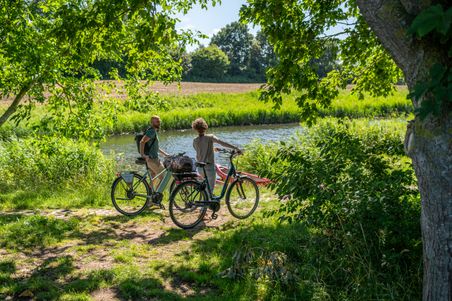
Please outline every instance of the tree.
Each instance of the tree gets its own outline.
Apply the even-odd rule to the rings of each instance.
[[[201,47],[191,54],[191,68],[188,73],[188,77],[192,79],[214,80],[214,81],[222,79],[227,71],[230,63],[228,58],[226,54],[220,49],[216,45],[212,45],[208,47]]]
[[[354,91],[359,94],[367,91],[374,95],[386,95],[394,89],[393,84],[403,75],[409,89],[416,115],[407,128],[405,146],[407,154],[411,157],[418,181],[422,202],[421,222],[424,253],[424,273],[423,300],[452,300],[452,146],[452,120],[451,116],[452,90],[452,3],[446,0],[428,1],[406,0],[344,0],[322,1],[248,0],[248,5],[241,9],[241,18],[260,25],[278,57],[278,64],[267,72],[268,85],[261,95],[262,99],[271,99],[280,104],[282,94],[296,90],[301,92],[297,100],[303,112],[303,119],[312,123],[317,115],[319,107],[329,106],[338,93],[338,88],[344,88],[349,81],[355,84]],[[328,73],[326,77],[320,79],[310,60],[320,57],[325,52],[326,42],[341,35],[345,38],[339,43],[342,68]],[[327,34],[328,30],[339,25],[343,28],[342,32]]]
[[[273,49],[272,45],[270,45],[267,38],[263,32],[259,30],[256,34],[255,40],[256,40],[260,48],[260,52],[261,52],[260,56],[262,57],[262,64],[265,69],[266,69],[275,65],[276,65],[277,61],[275,53]]]
[[[239,22],[234,22],[227,25],[211,38],[211,43],[216,45],[227,54],[230,62],[230,67],[228,72],[231,76],[240,75],[245,71],[248,64],[253,38],[252,34],[249,33],[247,26]]]
[[[53,115],[45,120],[47,124],[52,123],[55,128],[60,128],[71,120],[80,127],[81,123],[89,124],[89,117],[86,113],[93,107],[93,102],[97,87],[93,81],[101,76],[93,66],[98,61],[109,60],[125,67],[128,80],[134,83],[125,86],[137,91],[136,86],[144,85],[137,80],[160,80],[166,82],[179,80],[181,72],[180,64],[173,59],[172,53],[186,44],[193,41],[193,33],[177,31],[175,27],[176,21],[173,14],[179,12],[186,13],[196,2],[206,8],[207,0],[154,0],[150,1],[134,0],[129,1],[113,0],[92,0],[16,1],[0,0],[0,99],[7,98],[12,99],[8,108],[0,117],[0,127],[13,116],[17,120],[27,117],[34,104],[47,101]],[[112,70],[112,77],[119,78],[118,70]]]
[[[276,57],[272,47],[269,44],[264,34],[260,31],[258,31],[255,38],[253,39],[252,44],[250,51],[250,56],[248,64],[248,76],[258,81],[265,81],[265,76],[266,70],[270,67],[276,65]]]
[[[325,41],[325,45],[324,52],[317,58],[313,58],[311,61],[318,76],[320,78],[326,77],[328,73],[339,68],[338,57],[339,53],[338,44],[337,40],[332,39],[332,40]]]
[[[251,46],[249,59],[247,69],[248,76],[258,81],[262,81],[265,80],[265,70],[266,70],[261,46],[260,45],[256,39],[255,38],[252,42],[252,46]]]

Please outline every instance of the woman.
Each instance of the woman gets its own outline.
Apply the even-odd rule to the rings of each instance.
[[[206,122],[203,118],[199,118],[192,122],[192,128],[198,133],[198,137],[193,140],[193,146],[196,151],[196,158],[198,162],[202,162],[206,163],[205,170],[206,174],[204,175],[207,179],[209,183],[212,193],[214,188],[216,180],[216,175],[214,155],[214,142],[224,147],[234,149],[240,153],[242,153],[240,149],[226,142],[222,141],[215,136],[211,134],[206,134],[208,127]],[[202,168],[198,168],[199,173],[202,174]]]

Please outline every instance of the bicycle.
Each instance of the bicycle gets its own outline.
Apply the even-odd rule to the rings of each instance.
[[[211,187],[207,177],[202,180],[191,179],[178,184],[170,196],[169,205],[169,211],[172,221],[179,227],[185,229],[193,228],[201,222],[209,209],[213,210],[211,218],[215,219],[219,216],[215,213],[220,209],[220,202],[222,198],[226,196],[226,202],[228,210],[234,218],[244,219],[252,215],[258,206],[259,200],[259,189],[255,181],[249,177],[241,174],[236,169],[232,159],[239,154],[236,150],[219,149],[220,152],[229,154],[229,171],[223,185],[220,195],[214,196],[211,192]],[[196,166],[202,169],[205,175],[205,169],[206,163],[201,162],[197,162]]]
[[[163,197],[163,192],[173,176],[173,173],[166,168],[154,177],[152,177],[147,167],[143,176],[134,171],[121,172],[117,174],[117,178],[113,182],[111,190],[111,196],[112,202],[117,211],[126,216],[136,216],[152,205],[156,205],[159,209],[165,209],[162,203]],[[182,179],[189,178],[196,176],[196,174],[190,173],[183,173],[175,175],[181,182]],[[155,189],[153,184],[155,179],[160,177],[162,178],[157,188]],[[170,186],[170,192],[172,192],[177,184],[176,178],[175,180],[174,178]],[[139,157],[136,161],[137,164],[143,164],[147,166],[144,160]],[[182,152],[181,154],[170,156],[172,158],[184,155]],[[149,183],[146,179],[149,178]]]

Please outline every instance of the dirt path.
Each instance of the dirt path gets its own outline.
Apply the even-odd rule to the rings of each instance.
[[[203,222],[193,230],[183,230],[176,227],[169,218],[167,210],[160,210],[149,211],[140,216],[131,219],[123,216],[111,209],[48,210],[26,211],[17,211],[9,213],[0,213],[0,217],[7,218],[34,216],[40,216],[65,223],[77,221],[78,225],[77,231],[72,232],[57,242],[47,246],[25,250],[12,251],[5,248],[0,248],[0,258],[4,261],[15,261],[16,269],[10,278],[16,281],[28,283],[40,273],[46,273],[54,281],[71,283],[74,277],[83,279],[84,275],[89,275],[97,271],[108,270],[122,263],[132,263],[138,266],[148,266],[156,262],[166,261],[171,262],[182,253],[189,253],[193,244],[211,237],[215,229],[232,226],[235,222],[224,205],[219,212],[217,220],[211,220],[209,211]],[[162,279],[162,284],[165,290],[183,298],[199,293],[199,289],[195,289],[188,283],[166,279]],[[94,300],[118,300],[117,293],[110,287],[100,287],[90,292],[90,298]],[[51,273],[55,273],[56,265],[60,266],[64,259],[72,272],[64,273],[54,280]],[[12,300],[16,297],[34,299],[33,292],[26,289],[17,296],[7,296],[5,300]],[[0,300],[2,298],[0,286]]]

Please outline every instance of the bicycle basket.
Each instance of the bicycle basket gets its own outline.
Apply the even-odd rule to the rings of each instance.
[[[128,185],[134,184],[133,183],[134,173],[132,172],[123,172],[122,171],[121,176]]]
[[[164,163],[165,168],[172,172],[173,173],[192,173],[196,171],[195,166],[195,160],[187,156],[175,156],[173,157],[169,157],[165,158]]]

